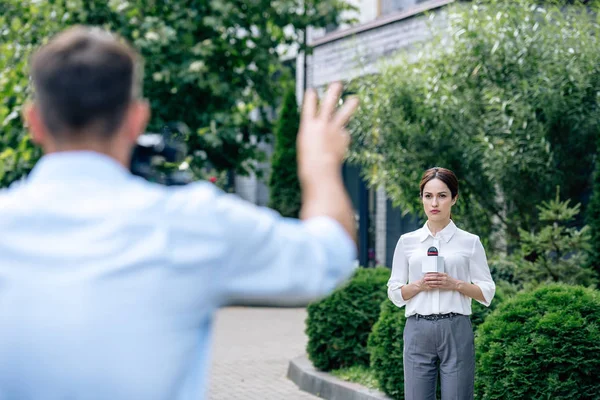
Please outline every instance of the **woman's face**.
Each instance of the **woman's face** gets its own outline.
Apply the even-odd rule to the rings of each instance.
[[[423,191],[422,199],[425,212],[429,220],[436,221],[444,221],[450,219],[451,209],[454,204],[456,199],[452,199],[451,191],[445,183],[439,179],[435,178],[425,184]]]

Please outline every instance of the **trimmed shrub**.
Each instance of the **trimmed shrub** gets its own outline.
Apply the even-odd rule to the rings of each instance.
[[[371,334],[368,339],[368,349],[371,355],[371,366],[382,390],[393,399],[404,400],[403,346],[403,332],[406,321],[404,307],[400,308],[396,306],[390,301],[386,299],[381,305],[381,311],[379,319],[374,326]]]
[[[369,355],[367,349],[367,340],[373,324],[378,320],[381,302],[387,297],[386,283],[390,275],[390,270],[384,267],[376,268],[359,268],[348,283],[334,291],[330,296],[308,305],[308,315],[306,323],[306,331],[308,338],[307,353],[314,366],[319,369],[327,371],[355,365],[369,365]]]
[[[493,300],[489,307],[486,307],[480,303],[472,299],[472,311],[471,320],[474,330],[477,331],[477,328],[484,322],[488,315],[489,315],[510,297],[516,294],[516,289],[511,285],[505,282],[496,280],[496,292]]]
[[[587,399],[598,398],[600,391],[600,382],[596,376],[600,366],[600,296],[596,290],[562,284],[553,284],[528,292],[520,293],[500,306],[479,328],[476,340],[477,363],[476,372],[476,398],[484,400],[497,399]]]

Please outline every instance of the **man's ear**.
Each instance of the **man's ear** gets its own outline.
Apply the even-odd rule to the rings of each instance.
[[[137,100],[131,104],[128,114],[128,120],[129,127],[128,131],[129,139],[132,143],[136,142],[138,138],[145,130],[147,126],[148,122],[150,118],[150,107],[148,102],[144,100]]]
[[[22,112],[23,118],[25,125],[29,130],[32,137],[33,142],[38,145],[43,145],[47,140],[48,136],[48,132],[45,126],[42,121],[41,115],[38,107],[33,103],[28,102],[24,106]]]

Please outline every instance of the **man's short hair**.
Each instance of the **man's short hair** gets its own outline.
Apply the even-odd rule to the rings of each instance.
[[[35,101],[40,110],[42,120],[49,132],[56,140],[67,141],[84,139],[83,135],[99,138],[109,138],[121,126],[125,114],[132,100],[140,95],[141,88],[140,75],[140,60],[137,53],[128,44],[111,34],[98,28],[76,26],[59,34],[34,54],[31,64],[31,75],[33,80]]]

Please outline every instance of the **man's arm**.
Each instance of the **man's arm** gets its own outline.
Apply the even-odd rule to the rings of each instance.
[[[329,89],[320,110],[316,93],[311,90],[307,92],[303,107],[301,125],[298,137],[298,168],[302,191],[301,221],[282,217],[270,210],[256,207],[228,196],[220,200],[219,209],[231,228],[231,247],[230,262],[220,276],[224,286],[223,292],[226,301],[270,302],[287,303],[302,302],[326,294],[347,278],[354,270],[356,256],[354,211],[342,181],[341,168],[350,138],[344,128],[357,106],[357,99],[351,99],[336,112],[342,89],[341,84],[334,84]]]
[[[353,273],[356,256],[356,246],[344,228],[335,220],[328,216],[319,216],[302,221],[283,217],[269,209],[255,206],[232,195],[225,195],[219,202],[219,215],[226,215],[227,235],[229,239],[228,261],[218,273],[219,292],[223,302],[276,304],[302,303],[327,294]]]
[[[349,136],[344,127],[359,103],[354,99],[349,99],[338,112],[334,113],[342,91],[342,85],[336,82],[330,86],[321,108],[317,110],[317,96],[314,90],[307,91],[304,100],[301,123],[297,144],[298,150],[298,164],[299,176],[302,188],[302,205],[301,218],[305,220],[318,216],[326,216],[334,219],[340,223],[355,242],[356,229],[353,208],[343,183],[341,172],[341,167],[349,142]]]

